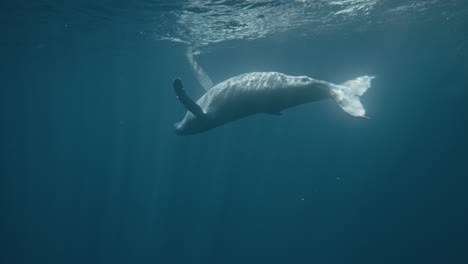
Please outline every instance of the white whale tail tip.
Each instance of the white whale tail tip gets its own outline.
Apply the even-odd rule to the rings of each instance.
[[[368,119],[365,114],[365,110],[360,101],[359,97],[363,95],[371,85],[371,80],[375,78],[374,76],[362,76],[355,79],[346,82],[339,85],[334,85],[331,90],[331,96],[335,99],[337,103],[344,111],[353,116],[364,118]]]

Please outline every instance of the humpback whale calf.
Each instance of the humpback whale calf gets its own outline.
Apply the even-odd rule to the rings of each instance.
[[[373,76],[364,76],[339,84],[334,84],[304,76],[290,76],[276,72],[255,72],[243,74],[224,81],[214,86],[210,78],[194,58],[192,49],[188,47],[186,56],[199,82],[207,92],[195,103],[186,93],[180,78],[174,80],[173,85],[177,98],[186,108],[187,112],[181,122],[174,124],[176,135],[189,135],[203,132],[230,122],[258,113],[265,113],[275,115],[281,115],[282,110],[306,103],[328,99],[334,99],[343,110],[352,116],[366,118],[364,109],[359,99],[370,86]]]
[[[276,72],[254,72],[237,76],[221,82],[210,89],[196,102],[188,97],[179,78],[174,80],[173,86],[178,99],[188,110],[182,121],[174,125],[176,134],[181,135],[189,135],[203,132],[232,121],[258,113],[265,113],[275,115],[280,115],[282,110],[306,103],[328,99],[334,99],[343,110],[352,116],[366,118],[364,109],[359,98],[370,86],[373,76],[362,76],[341,84],[334,84],[304,76],[290,76]]]

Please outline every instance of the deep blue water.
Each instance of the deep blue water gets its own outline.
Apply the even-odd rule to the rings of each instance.
[[[299,34],[303,27],[252,40],[238,39],[200,45],[202,52],[197,58],[216,83],[236,75],[253,71],[277,71],[293,75],[303,75],[338,83],[366,74],[377,76],[362,100],[370,120],[356,119],[346,114],[332,101],[307,104],[284,111],[283,116],[257,115],[194,136],[182,137],[173,134],[173,123],[180,121],[185,111],[174,95],[171,83],[174,77],[183,77],[187,92],[197,99],[204,93],[194,76],[184,54],[187,44],[150,36],[152,24],[138,20],[139,12],[127,6],[101,10],[84,3],[67,6],[53,1],[43,1],[38,4],[22,1],[17,4],[2,4],[2,38],[0,42],[0,114],[1,118],[0,143],[0,263],[467,263],[468,257],[468,108],[468,67],[467,4],[450,0],[443,11],[435,7],[422,20],[402,18],[403,22],[357,30],[349,25],[314,34]],[[182,8],[182,3],[160,6],[156,1],[146,3],[161,17]]]

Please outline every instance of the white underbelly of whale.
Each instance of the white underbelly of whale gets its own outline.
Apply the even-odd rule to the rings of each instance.
[[[282,110],[302,104],[321,100],[333,98],[344,111],[353,116],[365,118],[365,110],[360,102],[359,97],[370,87],[370,83],[374,76],[363,76],[339,85],[314,79],[306,76],[290,76],[276,72],[255,72],[241,75],[231,78],[218,84],[206,92],[196,103],[192,102],[186,103],[180,97],[185,96],[185,100],[191,101],[184,92],[179,96],[179,100],[186,105],[188,111],[182,121],[175,125],[177,134],[183,135],[196,134],[244,117],[258,113],[280,114]],[[183,89],[179,80],[182,91]]]

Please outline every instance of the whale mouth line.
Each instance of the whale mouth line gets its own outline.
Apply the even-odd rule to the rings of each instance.
[[[180,127],[181,122],[177,122],[173,124],[174,128],[174,133],[178,135],[183,135],[184,133],[182,132],[181,125]]]

